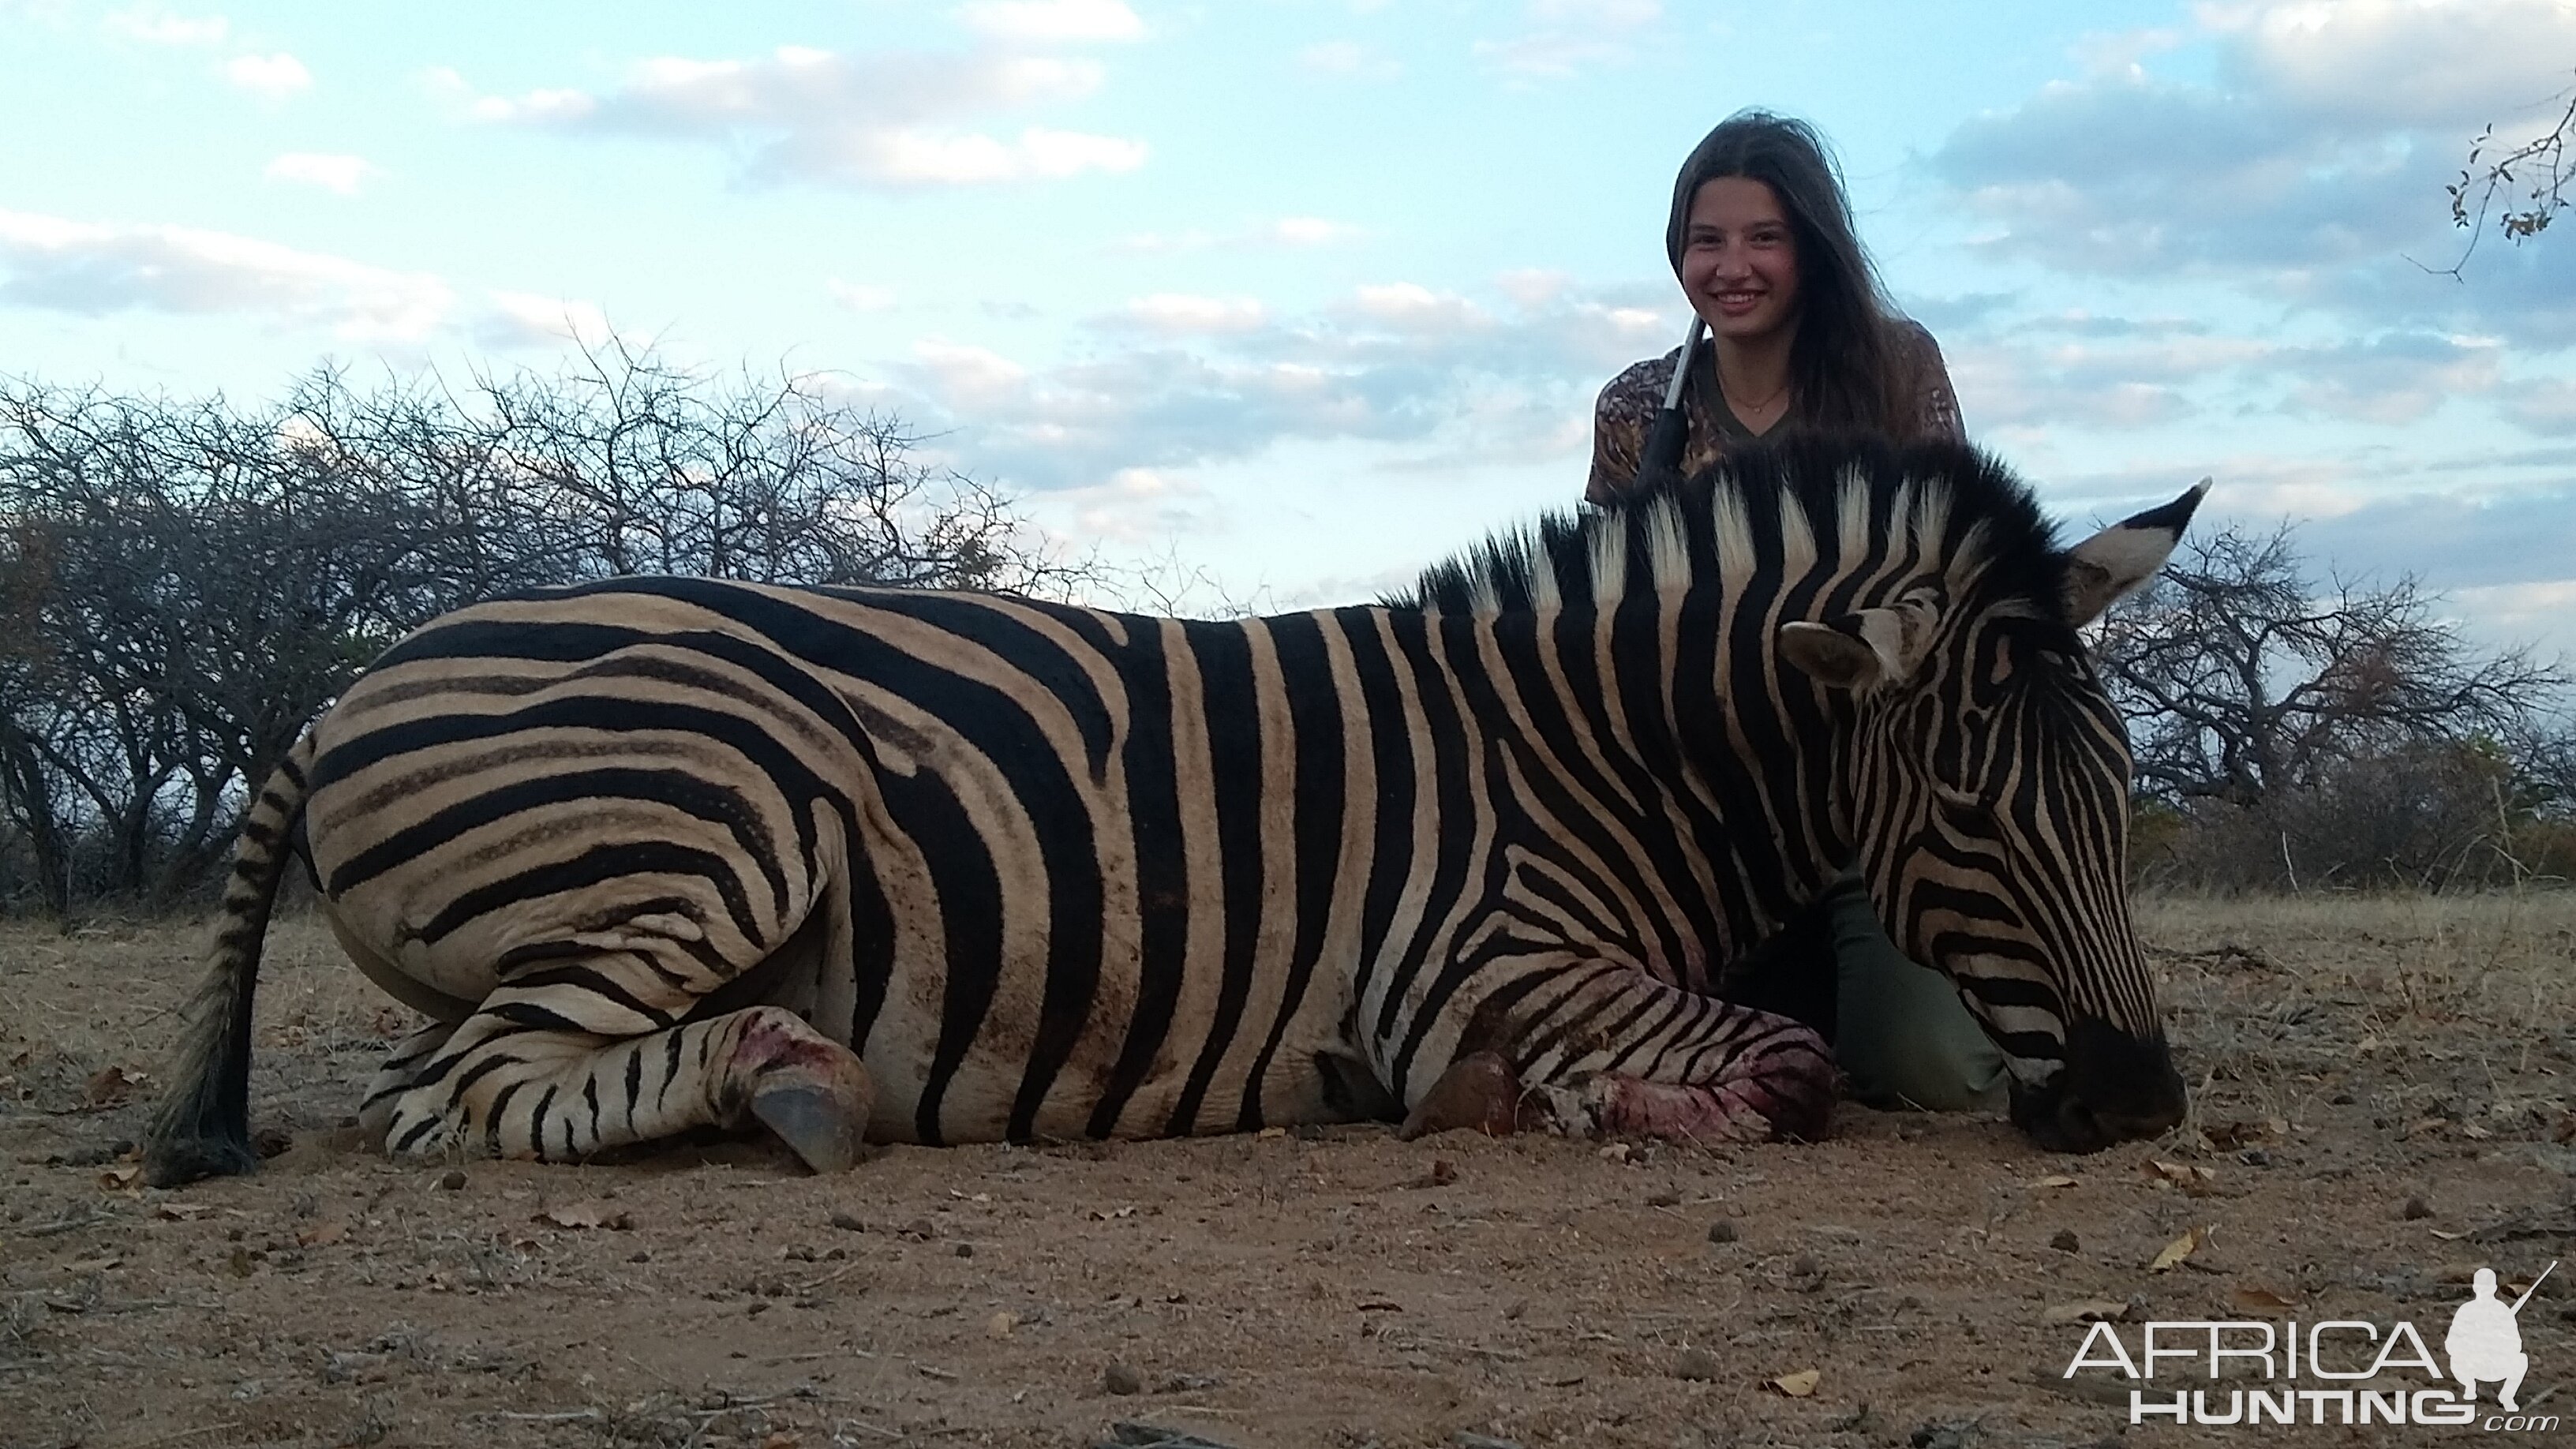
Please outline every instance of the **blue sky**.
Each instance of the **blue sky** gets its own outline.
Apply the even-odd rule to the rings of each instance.
[[[1745,104],[1807,116],[1837,142],[1867,241],[1894,296],[1941,339],[1971,428],[2077,524],[2166,497],[2208,473],[2215,513],[2256,523],[2298,517],[2309,551],[2353,574],[2420,572],[2486,635],[2575,649],[2576,233],[2480,246],[2461,281],[2427,272],[2458,257],[2442,191],[2481,126],[2524,132],[2555,117],[2576,74],[2576,4],[2566,0],[2344,0],[2340,3],[1659,3],[1655,0],[1035,0],[359,5],[0,3],[0,371],[48,380],[265,398],[323,359],[391,369],[552,366],[570,337],[612,326],[696,365],[798,368],[932,432],[936,458],[1011,492],[1065,547],[1202,568],[1226,597],[1283,608],[1367,597],[1487,531],[1580,496],[1593,393],[1623,365],[1677,343],[1687,318],[1660,248],[1672,170],[1707,126]]]

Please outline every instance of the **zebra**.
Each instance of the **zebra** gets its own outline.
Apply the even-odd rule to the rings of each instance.
[[[2177,1122],[2184,1102],[2123,894],[2128,753],[2076,630],[2163,564],[2206,485],[2061,551],[2026,486],[1966,447],[1807,439],[1757,449],[1614,506],[1497,536],[1380,603],[1220,622],[1147,617],[994,594],[629,577],[520,593],[441,616],[394,645],[306,730],[247,811],[211,955],[145,1156],[153,1183],[247,1170],[251,1000],[269,908],[290,857],[304,855],[328,924],[359,970],[433,1022],[396,1045],[367,1091],[359,1121],[391,1153],[573,1160],[701,1127],[767,1128],[818,1172],[850,1168],[872,1143],[1155,1137],[1406,1116],[1464,1088],[1470,1120],[1707,1140],[1821,1136],[1836,1086],[1828,1051],[1810,1030],[1713,995],[1717,970],[1857,862],[1899,946],[1950,974],[2015,1067],[2014,1119],[2043,1147],[2088,1151]]]

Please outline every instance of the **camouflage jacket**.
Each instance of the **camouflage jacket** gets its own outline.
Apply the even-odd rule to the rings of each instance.
[[[1645,442],[1682,353],[1678,347],[1664,356],[1637,362],[1605,385],[1596,403],[1592,462],[1585,496],[1590,503],[1604,503],[1628,489],[1639,471]],[[1913,392],[1919,402],[1916,437],[1965,438],[1956,397],[1937,343],[1921,325],[1908,321],[1897,324],[1898,363],[1914,381]],[[1754,437],[1709,386],[1687,387],[1683,400],[1690,431],[1680,470],[1686,475],[1719,460],[1730,445]],[[1794,424],[1799,418],[1794,404],[1782,424]]]

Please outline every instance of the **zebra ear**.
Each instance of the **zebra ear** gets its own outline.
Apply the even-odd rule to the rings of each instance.
[[[1782,625],[1777,641],[1783,660],[1826,686],[1860,693],[1909,677],[1919,663],[1931,633],[1931,610],[1911,604],[1866,608],[1819,622],[1796,621]]]
[[[2146,583],[2166,561],[2212,481],[2206,477],[2173,501],[2103,529],[2067,551],[2063,603],[2067,623],[2079,628],[2096,620],[2113,602]]]

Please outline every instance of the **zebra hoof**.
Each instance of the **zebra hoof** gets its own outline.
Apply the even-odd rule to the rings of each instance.
[[[855,1166],[862,1156],[873,1099],[872,1084],[859,1058],[848,1048],[818,1035],[806,1022],[779,1007],[763,1006],[744,1010],[733,1058],[728,1094],[748,1087],[748,1113],[777,1135],[817,1173],[837,1173]],[[739,1123],[740,1096],[719,1109],[723,1117]]]
[[[1480,1051],[1458,1059],[1447,1069],[1412,1110],[1398,1131],[1399,1139],[1408,1141],[1440,1131],[1466,1127],[1493,1136],[1511,1135],[1518,1127],[1521,1092],[1516,1070],[1498,1052]]]
[[[780,1086],[754,1096],[750,1112],[782,1140],[818,1175],[849,1171],[860,1161],[864,1145],[865,1111],[851,1112],[851,1103],[826,1087],[811,1085]]]

